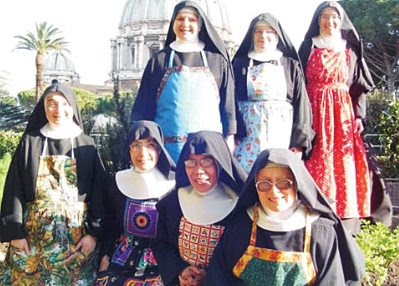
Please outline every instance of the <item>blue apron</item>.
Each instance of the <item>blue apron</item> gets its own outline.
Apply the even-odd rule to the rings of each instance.
[[[208,66],[207,60],[203,51],[201,51],[201,55],[204,65],[199,67],[177,66],[173,66],[174,50],[172,50],[170,56],[168,64],[168,68],[161,82],[157,95],[157,104],[156,113],[154,121],[159,124],[163,131],[165,136],[165,146],[174,161],[177,162],[182,148],[187,138],[188,133],[204,130],[214,131],[222,133],[223,130],[219,108],[220,99],[218,87],[211,71]]]

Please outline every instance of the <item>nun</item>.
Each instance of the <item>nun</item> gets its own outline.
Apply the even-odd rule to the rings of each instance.
[[[89,285],[94,282],[97,265],[96,245],[101,233],[100,223],[103,216],[102,189],[104,184],[105,172],[93,140],[83,132],[82,122],[75,95],[70,88],[54,80],[38,101],[29,119],[28,124],[13,156],[6,179],[1,207],[0,234],[1,241],[10,243],[5,263],[1,272],[0,285]]]
[[[150,286],[163,285],[159,274],[158,267],[151,248],[152,242],[156,235],[158,214],[155,205],[157,201],[168,193],[174,187],[175,165],[163,146],[163,135],[161,129],[156,123],[149,121],[137,121],[131,127],[126,140],[124,158],[128,163],[126,168],[116,173],[107,191],[105,198],[104,238],[98,277],[95,285],[146,285]]]
[[[257,159],[249,175],[239,199],[234,217],[226,228],[218,245],[204,281],[206,286],[259,285],[359,285],[365,272],[365,262],[362,254],[353,237],[345,230],[342,223],[312,179],[302,161],[290,151],[286,149],[270,149],[262,152]]]
[[[299,57],[292,43],[279,22],[272,14],[266,13],[259,15],[252,20],[245,36],[232,62],[235,80],[235,93],[239,103],[239,109],[244,121],[238,121],[238,132],[236,136],[240,141],[233,154],[248,173],[260,152],[269,148],[283,148],[290,149],[300,157],[307,158],[311,150],[311,144],[314,134],[312,127],[312,114]]]
[[[212,258],[213,252],[227,224],[230,220],[232,211],[236,205],[239,193],[246,177],[246,173],[232,156],[224,139],[220,133],[209,131],[202,131],[189,135],[177,165],[176,176],[176,188],[170,193],[158,202],[156,206],[159,213],[159,217],[157,239],[153,246],[155,257],[158,262],[160,272],[164,285],[200,285],[201,281]]]
[[[131,121],[142,120],[153,120],[160,125],[165,135],[165,146],[176,163],[189,133],[204,130],[208,130],[223,133],[228,140],[232,151],[234,147],[234,140],[233,136],[236,132],[236,115],[234,95],[234,82],[230,60],[223,41],[219,36],[198,3],[194,1],[182,1],[175,5],[164,48],[150,57],[144,72],[138,94],[131,113]]]

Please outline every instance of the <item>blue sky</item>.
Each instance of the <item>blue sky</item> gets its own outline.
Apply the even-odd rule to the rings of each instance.
[[[13,96],[21,90],[32,88],[35,84],[34,53],[24,50],[13,50],[17,42],[14,36],[20,34],[25,34],[29,31],[33,31],[36,23],[46,21],[60,29],[66,39],[70,44],[69,48],[71,52],[68,56],[72,59],[76,70],[80,75],[82,83],[93,84],[102,84],[107,80],[111,65],[111,58],[110,39],[118,35],[118,26],[124,5],[127,0],[16,0],[10,1],[2,0],[0,4],[0,73],[7,78],[7,86]],[[263,12],[270,12],[278,18],[294,43],[298,47],[309,24],[313,13],[320,0],[223,0],[226,7],[233,35],[237,42],[240,42],[252,18]]]

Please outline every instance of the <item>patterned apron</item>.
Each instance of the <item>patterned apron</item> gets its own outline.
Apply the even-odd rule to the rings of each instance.
[[[314,268],[310,252],[311,232],[311,223],[309,219],[309,213],[307,214],[304,245],[304,252],[295,252],[281,251],[256,247],[256,237],[258,216],[258,206],[256,206],[252,226],[250,244],[243,255],[236,264],[233,269],[234,275],[244,281],[245,285],[254,286],[270,285],[271,286],[281,286],[285,285],[289,286],[310,285],[314,285],[316,278],[316,272]]]
[[[179,230],[178,244],[180,257],[191,265],[202,268],[206,268],[209,264],[217,244],[224,231],[224,226],[216,225],[199,225],[191,223],[183,216],[180,221]]]
[[[128,198],[126,201],[124,216],[124,233],[121,237],[111,258],[109,267],[107,271],[100,274],[96,281],[95,286],[127,285],[132,286],[162,286],[163,284],[158,271],[157,262],[150,247],[149,240],[154,239],[157,233],[158,213],[155,207],[156,201],[148,200],[144,201],[140,200],[135,200]],[[142,240],[149,239],[145,242]]]
[[[201,56],[205,66],[194,67],[182,66],[173,66],[174,50],[172,50],[170,56],[167,69],[157,93],[157,104],[156,113],[154,121],[160,125],[165,135],[165,146],[172,158],[177,162],[182,148],[187,138],[188,133],[204,130],[216,131],[221,133],[223,132],[219,107],[220,99],[218,87],[212,73],[209,69],[205,53],[201,50]]]
[[[35,201],[26,205],[26,210],[24,214],[24,229],[27,235],[27,241],[31,252],[29,256],[10,245],[7,258],[8,268],[5,275],[10,279],[5,285],[91,285],[94,281],[97,266],[94,252],[86,257],[83,253],[76,251],[75,246],[85,234],[84,224],[86,213],[86,204],[78,200],[76,161],[73,150],[73,142],[71,138],[71,149],[72,157],[60,155],[45,155],[47,150],[47,138],[46,138],[42,154],[40,158],[35,194]]]
[[[264,150],[270,148],[289,148],[293,121],[293,108],[291,104],[287,102],[287,86],[285,78],[284,69],[279,60],[277,64],[267,63],[263,63],[253,67],[251,58],[247,76],[247,86],[248,100],[239,102],[239,107],[246,125],[247,136],[240,142],[235,151],[235,156],[247,173],[251,170],[253,164],[259,154]]]

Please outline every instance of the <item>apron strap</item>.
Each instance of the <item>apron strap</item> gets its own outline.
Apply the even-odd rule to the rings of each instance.
[[[311,227],[310,212],[308,208],[306,208],[306,224],[305,233],[304,248],[304,252],[306,253],[310,253],[311,235]]]
[[[174,67],[173,66],[173,61],[175,53],[176,52],[172,49],[171,48],[171,52],[169,56],[168,68]]]
[[[253,218],[252,227],[250,241],[250,245],[255,247],[256,243],[257,227],[257,223],[259,215],[258,212],[258,205],[256,202],[254,210],[254,214]]]
[[[71,146],[71,158],[74,159],[75,159],[74,152],[74,147],[73,138],[70,138]]]
[[[172,49],[171,48],[171,52],[169,56],[168,67],[169,68],[173,67],[173,60],[175,55],[175,51]],[[208,67],[208,62],[205,54],[203,50],[200,51],[200,52],[202,60],[203,60],[203,63],[205,67]]]
[[[45,154],[47,150],[48,145],[47,138],[46,136],[45,139],[44,144],[42,152],[41,157],[45,156]]]

